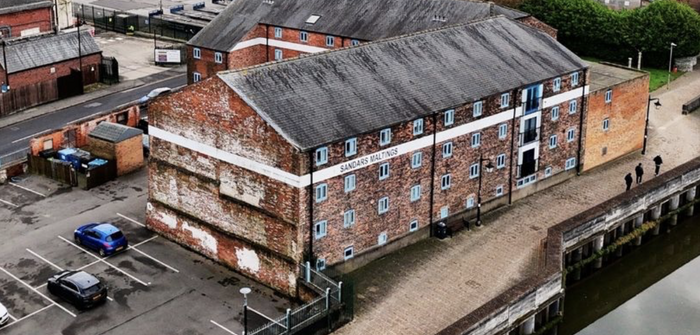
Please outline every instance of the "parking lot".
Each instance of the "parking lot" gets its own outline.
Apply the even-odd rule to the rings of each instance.
[[[0,330],[1,334],[243,334],[242,310],[243,298],[239,291],[244,285],[254,289],[248,297],[248,305],[270,316],[279,316],[292,304],[288,300],[230,270],[156,235],[144,227],[147,185],[146,170],[142,170],[89,191],[68,188],[44,178],[32,176],[0,186],[0,302],[9,310],[11,321]],[[47,279],[63,269],[83,270],[99,278],[108,288],[108,300],[103,304],[83,312],[48,292],[46,287]],[[75,243],[73,237],[74,228],[90,222],[111,222],[128,237],[129,247],[125,251],[104,257]]]

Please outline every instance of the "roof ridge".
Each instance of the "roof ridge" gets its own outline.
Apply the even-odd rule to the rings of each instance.
[[[242,72],[244,73],[250,70],[261,68],[270,68],[280,64],[284,64],[304,60],[315,57],[320,57],[332,53],[343,52],[349,50],[355,50],[379,44],[420,35],[425,35],[456,28],[463,26],[468,26],[482,22],[491,20],[504,18],[510,21],[516,21],[508,18],[504,15],[500,14],[496,15],[480,18],[467,22],[450,25],[406,34],[363,43],[357,46],[349,46],[336,49],[331,49],[317,53],[305,54],[292,58],[249,66],[244,68],[221,71],[217,73],[217,76]]]

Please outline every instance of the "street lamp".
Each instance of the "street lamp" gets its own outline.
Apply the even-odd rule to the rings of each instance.
[[[243,309],[244,319],[244,330],[243,335],[247,334],[247,295],[251,293],[251,289],[247,287],[242,287],[239,292],[243,295],[244,299]]]
[[[660,102],[659,98],[651,98],[651,96],[649,96],[648,101],[646,117],[645,126],[644,137],[642,155],[645,155],[646,151],[648,135],[649,115],[651,102],[654,101],[655,107],[657,109],[658,109],[662,106]]]
[[[481,206],[482,200],[481,196],[482,184],[482,166],[485,161],[488,162],[484,168],[485,168],[487,172],[492,172],[494,168],[492,164],[490,159],[484,159],[482,154],[479,159],[479,183],[477,197],[477,213],[476,226],[479,227],[481,226]]]
[[[669,67],[667,81],[667,89],[669,89],[670,83],[671,72],[672,66],[672,61],[673,47],[678,46],[674,43],[670,43],[670,50],[669,63]]]

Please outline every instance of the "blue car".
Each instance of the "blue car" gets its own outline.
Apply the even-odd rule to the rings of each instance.
[[[106,256],[126,249],[128,245],[127,239],[119,229],[113,225],[108,223],[90,223],[77,228],[74,233],[74,237],[77,244],[98,251],[101,256]]]

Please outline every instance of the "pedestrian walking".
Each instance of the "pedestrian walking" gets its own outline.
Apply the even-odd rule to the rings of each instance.
[[[660,171],[660,168],[663,163],[663,161],[660,155],[657,155],[657,156],[653,158],[653,160],[655,164],[655,176],[658,176]]]
[[[625,176],[624,180],[625,178],[626,187],[626,191],[629,191],[633,182],[633,178],[631,173],[629,173]]]
[[[635,168],[636,180],[637,184],[641,184],[644,171],[642,165],[642,163],[639,163],[637,167]]]

